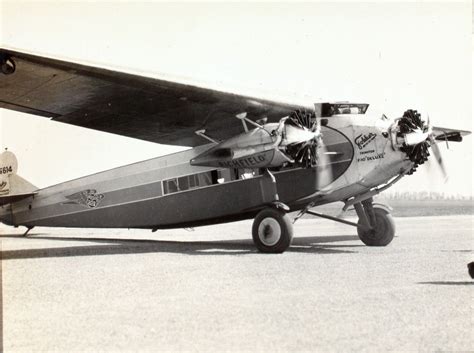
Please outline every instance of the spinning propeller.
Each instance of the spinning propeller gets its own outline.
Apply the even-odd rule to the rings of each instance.
[[[286,149],[288,154],[291,155],[296,163],[301,165],[306,168],[311,167],[315,167],[318,163],[318,148],[322,145],[320,121],[316,118],[314,112],[308,112],[304,110],[296,110],[290,114],[287,123],[299,128],[303,131],[311,133],[311,135],[307,134],[310,138],[304,141],[288,145]]]
[[[421,118],[421,115],[415,110],[407,110],[403,115],[398,122],[398,126],[399,130],[398,135],[404,139],[400,149],[405,152],[410,160],[416,164],[408,174],[412,174],[416,170],[417,166],[422,164],[427,161],[430,155],[428,148],[430,147],[439,166],[443,175],[445,182],[448,178],[447,173],[440,150],[436,143],[431,124],[428,116],[426,124]]]
[[[332,170],[330,164],[330,159],[322,137],[320,119],[317,119],[314,112],[309,112],[305,110],[296,110],[290,114],[287,123],[296,127],[302,131],[307,132],[306,136],[310,136],[306,140],[298,143],[294,143],[286,147],[286,152],[294,158],[295,163],[300,165],[304,168],[315,168],[316,186],[317,190],[321,190],[326,186],[332,182]]]

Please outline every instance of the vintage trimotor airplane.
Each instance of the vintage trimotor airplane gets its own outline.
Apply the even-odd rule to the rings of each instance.
[[[291,245],[293,232],[288,212],[301,210],[295,220],[305,213],[356,226],[360,239],[369,246],[384,246],[390,243],[395,233],[395,226],[388,207],[373,202],[373,196],[389,187],[427,161],[430,147],[444,173],[444,166],[436,143],[440,141],[460,141],[469,131],[433,127],[414,110],[407,110],[400,118],[372,117],[366,114],[368,104],[343,102],[315,104],[311,106],[284,103],[103,69],[0,48],[0,107],[50,118],[56,121],[153,142],[193,147],[185,151],[132,164],[69,181],[39,190],[17,174],[17,160],[12,152],[6,151],[0,155],[0,221],[8,225],[32,228],[36,226],[61,227],[128,228],[159,229],[200,226],[253,218],[252,236],[256,247],[263,252],[283,252]],[[312,207],[343,200],[345,210],[353,206],[359,219],[357,223],[312,211]]]

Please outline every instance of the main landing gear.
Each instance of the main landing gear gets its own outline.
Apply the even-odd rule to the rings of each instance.
[[[395,233],[395,224],[387,206],[380,204],[374,204],[372,198],[353,204],[359,218],[357,223],[312,211],[309,209],[314,205],[309,205],[299,213],[295,220],[299,219],[303,214],[307,214],[335,221],[356,227],[358,235],[361,241],[368,246],[386,246],[393,240]],[[293,226],[284,204],[275,201],[272,206],[264,209],[258,213],[254,221],[252,229],[253,240],[259,251],[267,253],[281,253],[288,249],[291,244],[293,236]]]
[[[387,207],[380,205],[374,205],[371,198],[360,203],[356,203],[354,206],[359,218],[357,230],[358,235],[362,242],[368,246],[386,246],[393,240],[395,233],[395,223]]]
[[[293,236],[293,225],[288,215],[284,210],[276,208],[270,207],[262,210],[255,218],[252,228],[252,234],[254,242],[259,251],[267,253],[283,253],[291,244]]]
[[[260,180],[260,194],[262,198],[262,204],[268,205],[257,214],[252,227],[252,235],[254,243],[259,251],[267,253],[283,253],[291,244],[293,236],[293,225],[287,213],[289,210],[288,206],[279,201],[275,178],[269,170],[266,168]]]
[[[374,204],[372,198],[369,198],[361,202],[354,203],[354,207],[359,218],[358,222],[356,223],[335,217],[315,212],[310,210],[313,205],[308,205],[305,209],[301,211],[295,219],[296,220],[306,213],[315,216],[332,220],[357,227],[357,232],[361,241],[368,246],[386,246],[393,240],[395,233],[395,224],[391,215],[390,210],[387,206],[380,204]]]
[[[306,213],[315,216],[332,220],[357,227],[357,233],[362,242],[368,246],[386,246],[393,240],[395,232],[395,225],[388,207],[380,204],[373,204],[373,197],[367,197],[364,201],[363,197],[355,198],[346,202],[343,211],[353,204],[359,219],[356,223],[339,218],[315,212],[310,210],[314,205],[310,204],[301,211],[292,223],[288,215],[289,207],[279,201],[277,192],[275,178],[267,168],[260,179],[260,193],[262,197],[262,203],[269,206],[259,212],[254,221],[252,229],[252,235],[255,245],[259,251],[267,253],[281,253],[288,249],[291,244],[293,236],[293,223]]]

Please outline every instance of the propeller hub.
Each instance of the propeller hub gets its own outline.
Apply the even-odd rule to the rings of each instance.
[[[431,148],[442,171],[446,180],[447,175],[444,167],[439,149],[437,145],[429,121],[429,117],[427,123],[421,119],[421,115],[415,110],[407,110],[400,119],[396,121],[394,130],[393,140],[395,144],[401,151],[405,152],[407,156],[414,164],[413,168],[407,174],[411,174],[416,170],[417,166],[425,163],[430,155],[428,148]]]
[[[307,168],[316,166],[318,162],[318,149],[322,142],[321,139],[322,135],[320,126],[314,112],[310,112],[297,110],[291,113],[289,117],[284,122],[284,127],[283,140],[281,146],[285,146],[285,151],[295,162],[295,163]]]

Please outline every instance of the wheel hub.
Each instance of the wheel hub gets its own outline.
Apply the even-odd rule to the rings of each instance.
[[[272,246],[276,244],[280,240],[281,234],[281,229],[278,221],[273,218],[264,218],[261,222],[258,228],[258,234],[261,241],[267,246]]]

